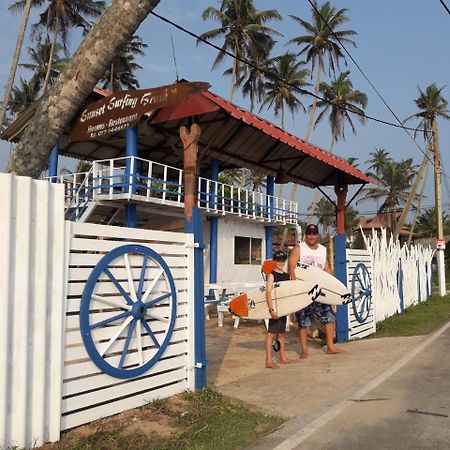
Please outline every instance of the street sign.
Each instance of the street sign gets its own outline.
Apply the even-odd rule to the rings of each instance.
[[[138,123],[142,116],[162,107],[181,101],[190,96],[208,89],[210,85],[204,82],[181,82],[149,89],[117,92],[89,105],[82,112],[77,122],[69,137],[72,142],[80,141],[101,140],[121,131]]]

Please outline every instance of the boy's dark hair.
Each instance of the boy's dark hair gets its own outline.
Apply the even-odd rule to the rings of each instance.
[[[275,261],[286,261],[288,257],[286,253],[283,251],[278,251],[274,252],[272,259]]]

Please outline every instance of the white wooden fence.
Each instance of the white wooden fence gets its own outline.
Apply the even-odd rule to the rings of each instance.
[[[0,226],[0,302],[2,310],[0,316],[0,447],[40,445],[44,442],[58,440],[60,432],[62,373],[65,246],[64,219],[64,201],[63,186],[52,185],[46,181],[36,181],[29,178],[0,174],[0,193],[1,203]]]
[[[0,173],[0,197],[3,201],[0,219],[0,299],[3,309],[0,319],[0,447],[30,447],[59,439],[60,431],[161,398],[194,388],[193,237],[188,234],[143,230],[79,223],[64,222],[64,197],[63,186]],[[137,376],[118,376],[109,374],[98,365],[85,345],[86,334],[91,336],[92,348],[104,365],[118,366],[117,371],[123,374],[130,370],[146,369]],[[84,329],[80,324],[80,309],[84,303],[89,319]],[[143,249],[157,255],[155,261],[139,254],[133,249]],[[101,262],[115,253],[119,256],[110,258],[106,272]],[[139,311],[134,308],[140,298],[147,299]],[[127,332],[126,326],[135,321],[138,325]],[[113,317],[127,316],[122,324]],[[92,289],[92,295],[87,295],[88,279]],[[131,246],[132,250],[125,254],[122,250]],[[168,284],[171,290],[166,294]]]
[[[373,273],[372,286],[372,295],[375,306],[375,317],[376,323],[402,311],[402,309],[425,300],[431,295],[431,262],[433,255],[433,250],[429,247],[424,247],[419,245],[410,247],[400,245],[399,241],[393,242],[392,238],[387,238],[386,230],[382,228],[380,237],[375,233],[369,238],[365,238],[366,245],[372,256]]]

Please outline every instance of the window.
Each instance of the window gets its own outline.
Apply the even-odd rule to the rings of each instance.
[[[262,239],[256,238],[247,237],[235,236],[234,251],[234,264],[244,264],[261,265],[262,261]]]

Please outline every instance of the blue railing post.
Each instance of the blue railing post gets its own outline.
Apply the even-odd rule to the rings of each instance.
[[[127,158],[126,160],[125,175],[125,185],[128,185],[128,194],[135,194],[137,191],[136,185],[137,183],[137,162],[136,157],[138,153],[138,128],[137,125],[126,129],[126,149],[125,154]],[[126,223],[126,227],[137,228],[137,217],[136,204],[129,200],[125,207]]]
[[[267,198],[266,196],[267,210],[267,215],[269,219],[272,219],[274,215],[274,201],[273,197],[274,193],[274,177],[269,175],[268,174],[266,184],[266,190]],[[272,258],[273,246],[273,227],[274,226],[270,225],[265,227],[265,236],[266,250],[266,254],[265,258],[268,259]]]
[[[50,154],[49,159],[48,167],[49,177],[51,177],[51,182],[55,183],[57,181],[58,163],[59,150],[59,146],[57,143],[52,149]]]
[[[335,275],[343,284],[347,286],[347,267],[346,244],[346,234],[337,234],[334,239],[335,265]],[[336,338],[338,343],[348,340],[349,332],[348,305],[338,305],[336,311]]]
[[[218,216],[211,216],[210,221],[210,279],[210,283],[217,283],[217,268],[218,246]],[[211,184],[210,199],[210,207],[215,209],[217,202],[217,184],[219,172],[219,161],[213,157],[211,160],[211,180],[214,182]]]
[[[205,327],[204,292],[203,247],[203,227],[202,214],[197,206],[193,206],[190,220],[185,215],[185,233],[193,233],[195,246],[194,251],[194,337],[195,341],[194,345],[195,357],[195,388],[200,389],[206,386],[206,370],[207,362],[206,358]]]

